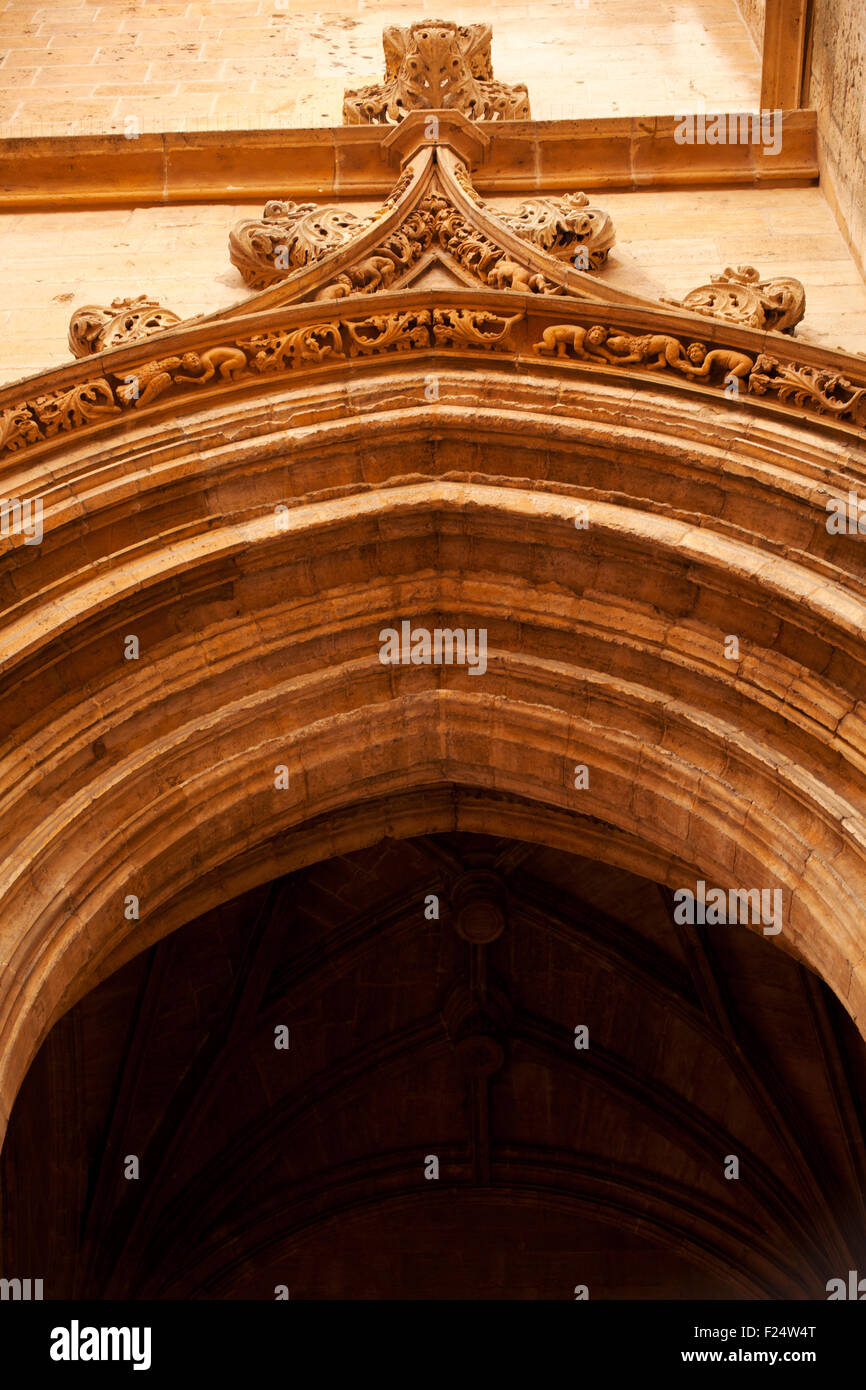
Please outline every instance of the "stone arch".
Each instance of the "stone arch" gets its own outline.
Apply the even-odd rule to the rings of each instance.
[[[445,356],[437,404],[426,406],[417,363],[355,380],[346,365],[315,386],[281,382],[266,399],[231,392],[178,416],[168,410],[35,451],[16,476],[45,493],[47,538],[39,562],[21,545],[6,555],[6,690],[5,821],[15,832],[2,847],[0,1081],[5,1117],[35,1049],[62,1011],[124,960],[216,902],[325,852],[350,807],[363,809],[355,837],[382,835],[394,815],[417,827],[451,814],[520,816],[525,839],[535,823],[572,846],[606,838],[614,860],[676,887],[698,873],[725,886],[780,886],[785,898],[783,945],[818,971],[863,1029],[866,1007],[863,919],[866,875],[862,813],[864,564],[853,543],[826,534],[824,500],[829,488],[844,491],[854,472],[850,437],[772,409],[758,415],[683,387],[593,379],[567,392],[558,368],[515,374],[507,360],[482,376]],[[389,668],[378,661],[378,632],[402,617],[427,626],[487,626],[490,658],[483,677],[458,668]],[[591,763],[590,788],[576,793],[569,772],[575,762]],[[142,898],[141,922],[123,920],[124,892]],[[123,662],[122,637],[139,635],[143,657]],[[290,764],[289,791],[274,790],[273,768]],[[739,661],[724,657],[725,630],[740,637]],[[573,526],[577,504],[588,508],[588,530]]]

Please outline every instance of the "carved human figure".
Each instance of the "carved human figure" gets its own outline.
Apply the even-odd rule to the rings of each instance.
[[[194,381],[198,384],[203,384],[213,378],[218,370],[220,379],[235,380],[247,366],[247,356],[238,348],[226,346],[220,346],[204,350],[201,354],[192,351],[185,353],[181,359],[181,365],[185,368],[185,372],[177,372],[174,377],[175,381]]]
[[[689,377],[709,377],[715,369],[725,376],[731,376],[741,379],[747,379],[754,366],[753,359],[744,353],[730,349],[714,349],[708,352],[706,345],[701,343],[692,343],[687,350],[687,356],[692,366],[686,373]]]
[[[611,359],[597,350],[601,348],[608,336],[608,329],[598,324],[588,329],[578,325],[551,325],[543,330],[541,340],[533,345],[534,352],[567,357],[570,350],[573,355],[585,359],[606,362]]]

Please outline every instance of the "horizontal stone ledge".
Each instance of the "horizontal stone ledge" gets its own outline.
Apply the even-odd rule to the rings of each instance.
[[[277,196],[308,199],[379,198],[389,193],[397,177],[390,126],[356,126],[324,129],[143,133],[132,139],[120,133],[0,139],[0,206],[23,210],[259,200]],[[818,182],[816,112],[800,109],[783,113],[778,154],[772,154],[760,143],[678,143],[674,137],[681,119],[674,116],[479,123],[488,145],[472,177],[482,196],[535,191],[616,190],[693,186],[803,185]]]

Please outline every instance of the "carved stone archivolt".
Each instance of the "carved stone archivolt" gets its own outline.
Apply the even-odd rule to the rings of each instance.
[[[459,25],[450,21],[435,19],[405,27],[389,26],[384,29],[385,78],[383,82],[344,92],[343,124],[396,124],[412,111],[437,110],[457,111],[473,121],[530,119],[528,92],[524,84],[511,86],[493,79],[491,56],[491,26],[486,24]]]
[[[403,302],[374,313],[339,316],[330,311],[287,326],[275,325],[209,343],[180,348],[116,366],[104,358],[100,375],[19,399],[7,392],[8,407],[0,411],[0,451],[14,452],[151,405],[166,396],[191,396],[204,389],[217,392],[245,382],[391,353],[484,351],[538,359],[621,374],[656,372],[742,402],[754,397],[774,397],[778,404],[860,429],[866,424],[866,381],[818,361],[795,361],[724,344],[707,345],[675,330],[638,332],[611,322],[553,322],[506,296],[486,297],[481,290],[476,303],[433,302],[423,294],[415,304]]]
[[[792,333],[805,314],[805,291],[801,282],[792,277],[778,277],[761,281],[759,270],[752,266],[740,266],[735,269],[728,267],[719,275],[712,277],[710,283],[689,292],[682,301],[667,299],[662,301],[692,312],[750,327]]]
[[[69,322],[69,346],[74,356],[80,358],[142,339],[183,322],[181,318],[145,294],[136,298],[116,299],[107,307],[88,305],[76,310]]]

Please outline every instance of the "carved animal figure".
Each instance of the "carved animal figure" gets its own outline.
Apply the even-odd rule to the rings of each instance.
[[[386,288],[394,278],[397,270],[397,264],[390,256],[380,255],[371,255],[340,274],[328,285],[322,288],[315,296],[316,301],[325,301],[339,299],[355,293],[374,292],[381,288]]]
[[[124,405],[139,408],[150,403],[164,393],[172,385],[175,371],[182,365],[182,358],[178,356],[169,356],[141,364],[127,374],[112,373],[120,383],[116,388],[116,396]]]
[[[497,288],[514,290],[520,292],[542,292],[546,281],[542,275],[534,273],[504,256],[487,272],[487,283]]]
[[[658,370],[670,367],[688,373],[692,368],[680,342],[671,336],[663,334],[649,334],[638,337],[626,335],[616,335],[608,338],[605,352],[611,354],[609,360],[619,365],[640,364],[651,370]]]
[[[336,300],[351,295],[353,291],[352,281],[347,274],[342,273],[332,282],[321,289],[315,296],[315,301],[327,301]]]
[[[374,291],[382,287],[387,287],[394,278],[396,271],[395,262],[389,256],[371,255],[360,262],[350,275],[357,286],[365,290]]]
[[[587,329],[579,325],[552,325],[543,330],[541,340],[533,345],[534,351],[541,354],[554,354],[559,357],[569,356],[569,348],[576,357],[605,362],[610,359],[597,351],[589,350],[603,345],[608,335],[608,330],[599,325]]]

